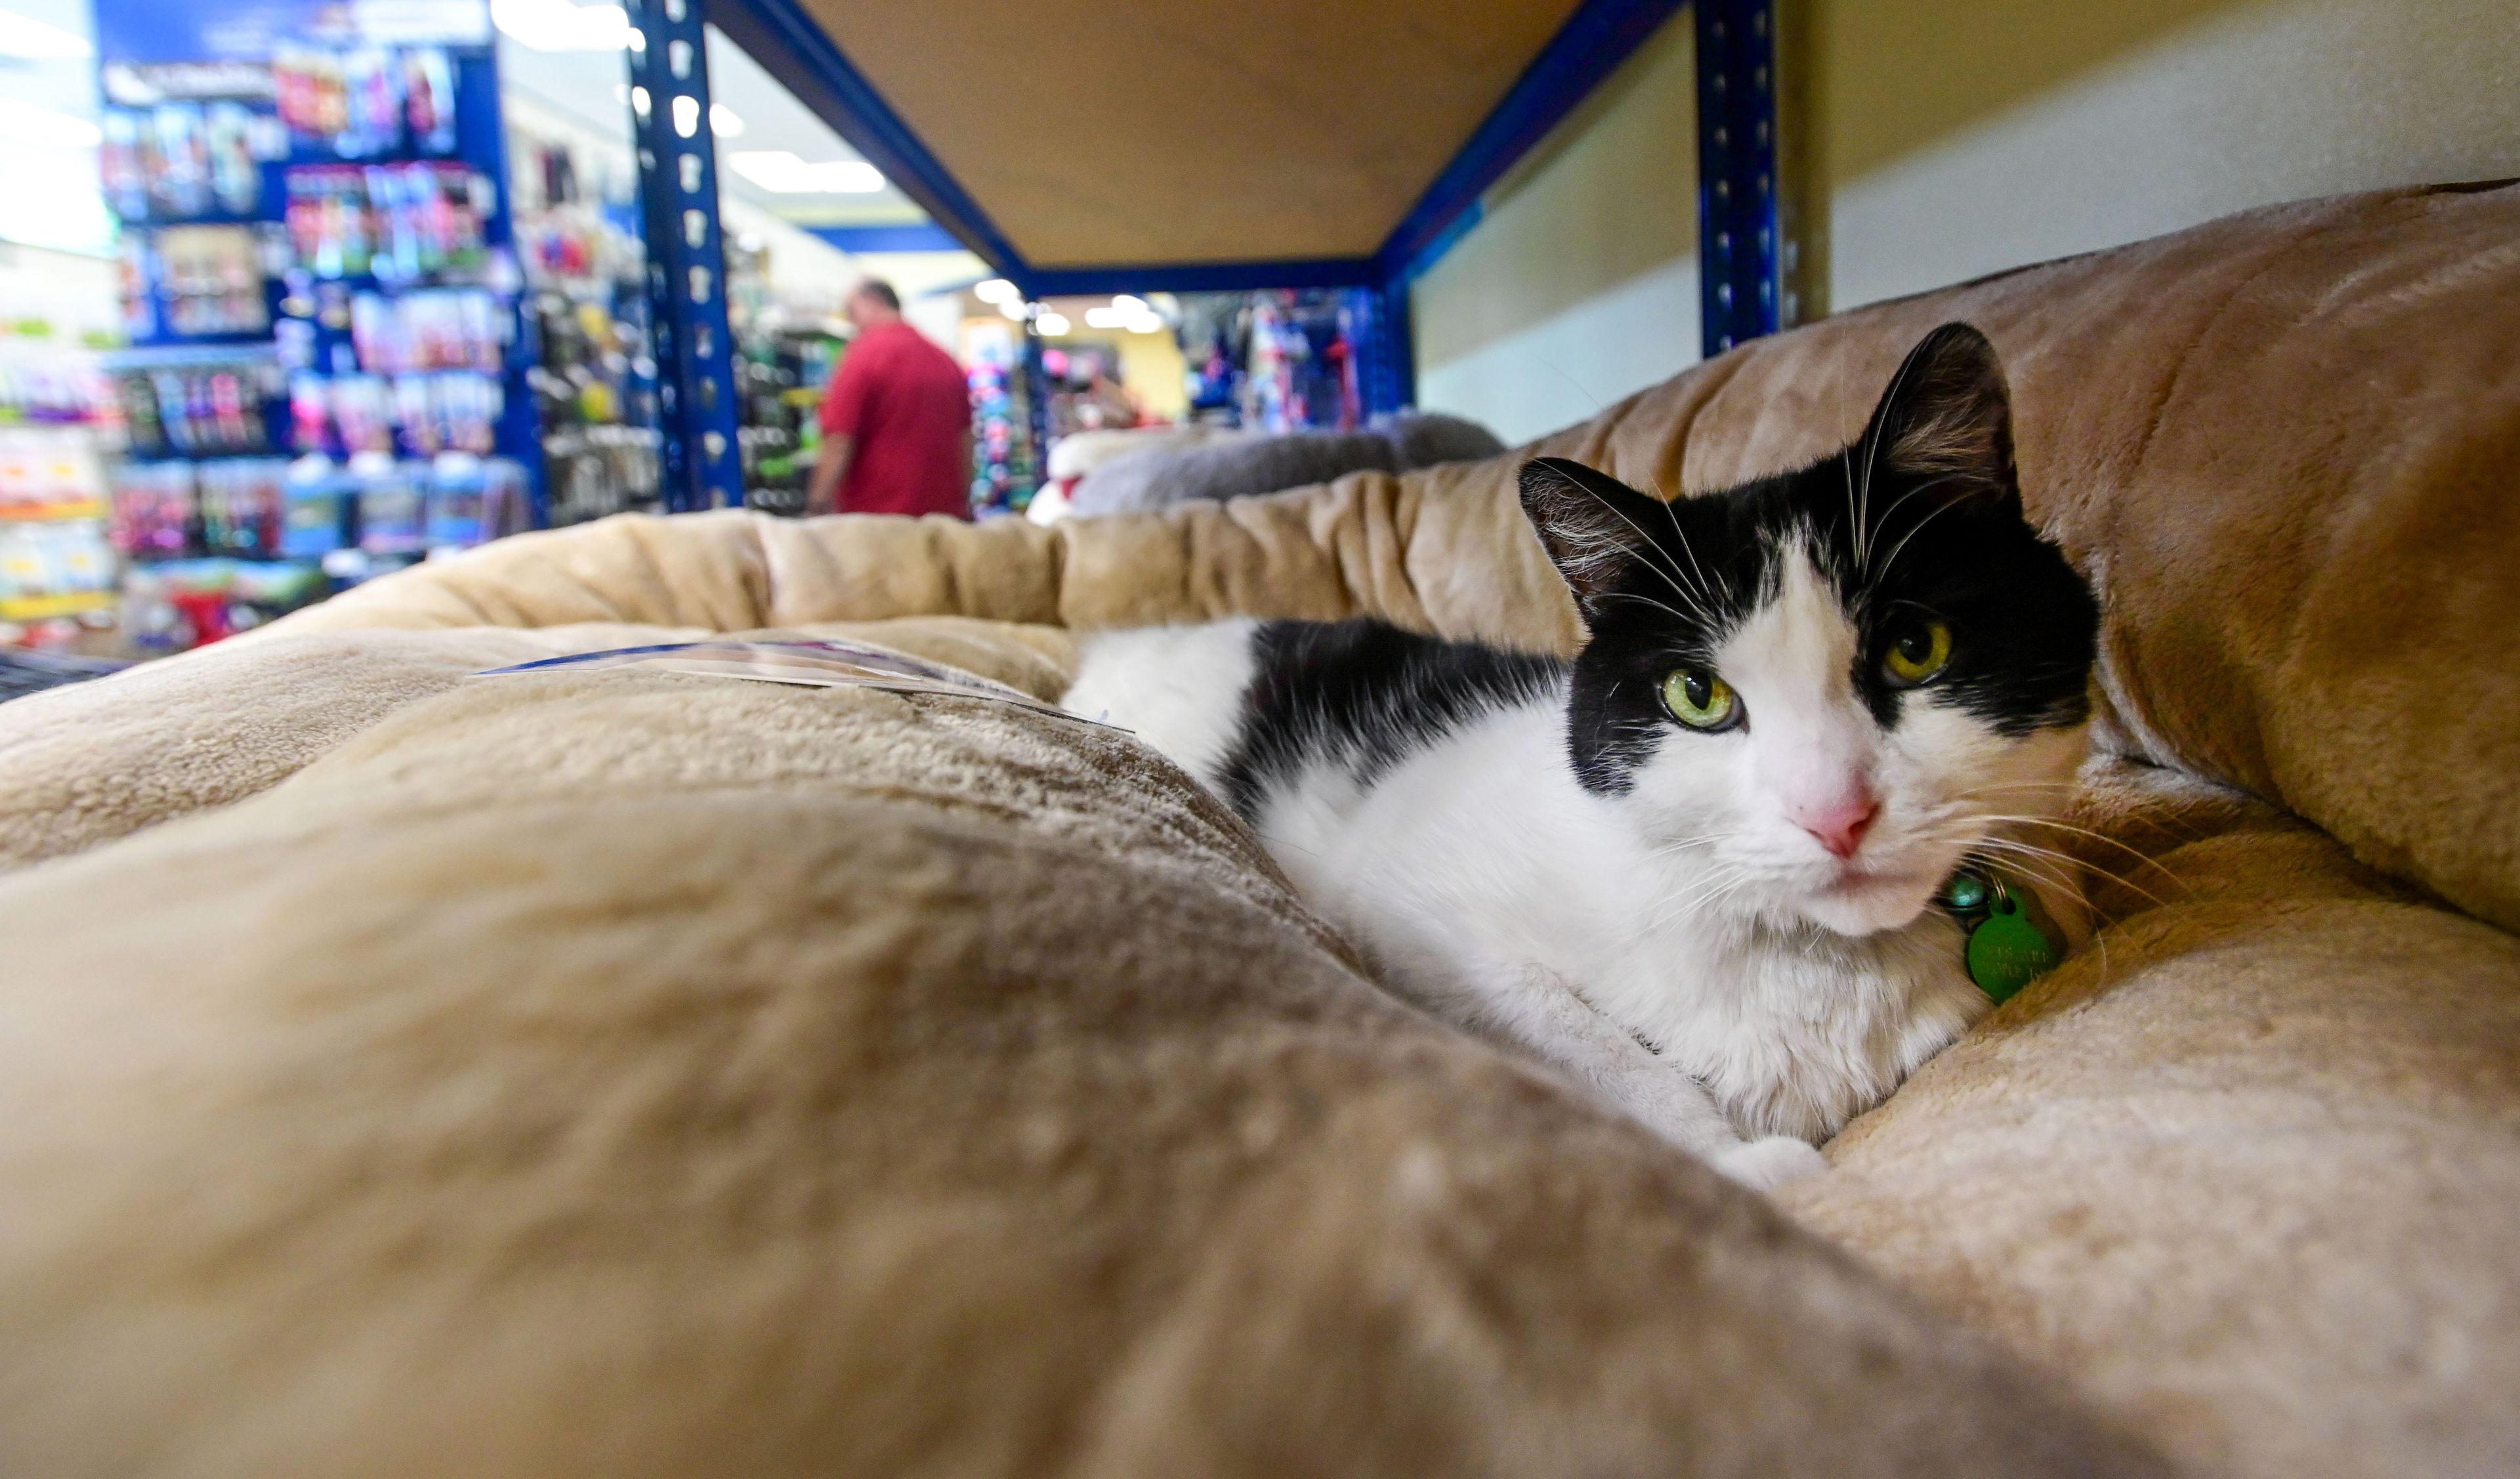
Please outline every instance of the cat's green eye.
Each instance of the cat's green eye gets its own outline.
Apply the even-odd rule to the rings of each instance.
[[[1741,707],[1734,692],[1723,679],[1701,670],[1683,669],[1672,671],[1662,682],[1659,693],[1668,712],[1679,723],[1702,731],[1719,731],[1732,727],[1740,718]]]
[[[1950,625],[1937,619],[1922,616],[1911,618],[1892,630],[1883,658],[1884,676],[1895,686],[1908,687],[1923,685],[1938,676],[1949,666],[1953,643]]]

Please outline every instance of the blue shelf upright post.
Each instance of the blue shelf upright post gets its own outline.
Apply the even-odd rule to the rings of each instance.
[[[735,348],[726,302],[725,261],[700,0],[627,0],[627,13],[643,43],[631,51],[632,120],[639,161],[654,354],[658,367],[664,498],[669,512],[735,506],[743,503],[733,361]]]
[[[1361,408],[1369,420],[1412,408],[1415,398],[1409,282],[1401,280],[1379,286],[1350,290],[1351,314],[1359,360],[1358,375]]]
[[[1051,483],[1048,462],[1054,428],[1051,403],[1051,384],[1045,361],[1045,344],[1029,315],[1023,323],[1022,348],[1016,373],[1020,376],[1026,410],[1026,432],[1029,439],[1035,490]]]
[[[1708,358],[1797,321],[1800,304],[1792,286],[1795,250],[1780,203],[1778,0],[1694,0],[1698,160],[1702,347]]]

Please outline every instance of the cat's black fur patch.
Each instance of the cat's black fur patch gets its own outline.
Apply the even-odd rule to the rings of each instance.
[[[1912,704],[1946,701],[2010,738],[2085,720],[2099,609],[2081,575],[2024,519],[2012,457],[2008,400],[1991,345],[1967,325],[1945,325],[1912,351],[1857,443],[1814,465],[1723,491],[1665,503],[1576,463],[1542,458],[1523,469],[1524,507],[1581,605],[1592,638],[1573,664],[1569,709],[1569,756],[1582,782],[1598,793],[1625,792],[1635,768],[1664,743],[1701,743],[1665,716],[1657,691],[1679,662],[1711,663],[1722,639],[1778,588],[1785,552],[1802,542],[1863,639],[1851,677],[1879,723],[1894,728]],[[1883,674],[1883,654],[1902,617],[1937,616],[1955,632],[1950,668],[1927,688],[1900,689]]]
[[[1372,619],[1328,624],[1280,620],[1259,625],[1253,637],[1254,673],[1245,691],[1238,738],[1222,765],[1220,783],[1237,811],[1253,821],[1269,790],[1319,761],[1341,764],[1361,784],[1370,783],[1403,759],[1484,714],[1559,692],[1567,670],[1561,660],[1418,634]]]

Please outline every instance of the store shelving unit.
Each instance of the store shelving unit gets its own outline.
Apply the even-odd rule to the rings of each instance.
[[[1581,0],[1375,251],[1354,256],[1044,265],[1027,260],[990,212],[886,101],[880,82],[848,58],[799,0],[646,0],[648,13],[671,4],[723,29],[927,211],[936,225],[1036,300],[1057,295],[1321,288],[1357,290],[1358,386],[1368,413],[1398,409],[1415,399],[1408,287],[1478,222],[1484,194],[1680,9],[1684,0]],[[1787,52],[1777,43],[1786,18],[1779,0],[1696,0],[1693,17],[1697,42],[1702,299],[1707,354],[1794,322],[1801,304],[1792,284],[1798,261],[1783,165],[1788,162],[1779,74]],[[664,173],[671,150],[653,156]]]
[[[886,100],[882,80],[847,57],[802,0],[631,0],[630,92],[646,241],[646,289],[654,346],[664,504],[679,511],[744,501],[736,344],[727,307],[727,241],[720,218],[704,25],[720,28],[930,215],[933,225],[828,228],[855,251],[962,244],[1034,300],[1073,294],[1339,289],[1354,353],[1353,398],[1366,415],[1397,409],[1415,401],[1409,287],[1480,220],[1482,198],[1681,9],[1682,0],[1581,0],[1546,30],[1518,72],[1413,202],[1395,203],[1396,224],[1372,251],[1332,256],[1035,262],[1018,250],[987,202],[966,185]],[[1696,0],[1703,314],[1708,353],[1792,322],[1799,307],[1778,75],[1785,64],[1779,0]],[[115,0],[122,10],[163,8],[168,0]],[[529,397],[512,392],[511,411],[524,414]]]

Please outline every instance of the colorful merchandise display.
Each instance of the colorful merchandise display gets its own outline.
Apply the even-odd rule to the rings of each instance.
[[[91,423],[60,422],[0,427],[0,621],[15,626],[98,613],[111,607],[116,565],[103,532],[106,504],[101,461]]]
[[[1365,422],[1357,347],[1371,329],[1372,295],[1359,290],[1304,290],[1182,296],[1181,339],[1192,369],[1191,409],[1197,418],[1273,433],[1309,429],[1354,430]]]
[[[0,335],[0,641],[35,640],[59,646],[73,638],[80,624],[104,620],[112,603],[116,563],[107,537],[107,461],[122,431],[111,388],[92,351],[52,344],[48,325],[29,323],[39,333]]]
[[[268,347],[189,349],[177,346],[116,351],[106,356],[125,425],[128,455],[139,459],[271,455],[286,448],[286,437],[276,426],[271,412],[283,389],[276,360]]]
[[[739,439],[748,505],[775,514],[801,515],[805,510],[809,474],[820,449],[819,407],[846,346],[837,336],[818,328],[790,328],[774,332],[743,334],[736,363],[740,391]]]
[[[214,639],[372,573],[538,523],[541,453],[518,313],[523,287],[506,208],[495,58],[479,15],[374,12],[392,36],[362,36],[369,13],[319,5],[273,13],[265,51],[248,55],[208,18],[154,0],[101,0],[97,46],[107,101],[99,161],[108,201],[123,221],[124,349],[107,358],[129,456],[110,477],[111,545],[126,562],[123,624],[134,646],[161,650]],[[440,23],[456,29],[441,42],[421,35]]]
[[[994,320],[966,320],[961,347],[972,403],[974,439],[972,502],[975,513],[1021,513],[1040,483],[1031,431],[1030,397],[1022,368],[1022,345],[1012,324]]]
[[[519,132],[512,138],[516,234],[527,291],[524,324],[534,363],[527,376],[547,480],[547,515],[554,526],[660,506],[662,470],[655,362],[650,350],[644,252],[628,181],[626,129],[620,168],[609,175],[581,159],[568,141]]]
[[[792,282],[783,294],[769,244],[736,237],[726,243],[727,305],[737,347],[732,359],[737,391],[738,448],[747,507],[793,517],[804,514],[812,469],[820,453],[819,408],[847,345],[840,326],[813,290],[798,292]]]

